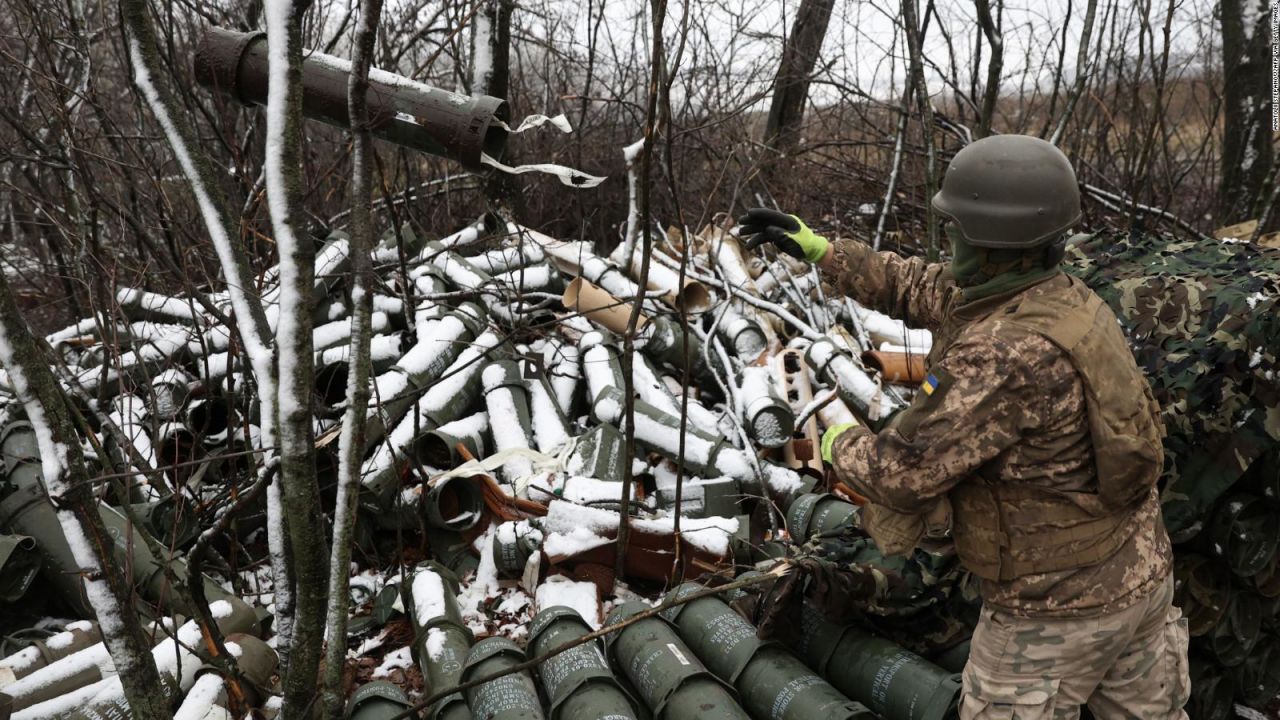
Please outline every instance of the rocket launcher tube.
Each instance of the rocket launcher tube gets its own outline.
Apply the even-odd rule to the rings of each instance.
[[[529,392],[525,385],[518,365],[511,360],[489,362],[482,372],[482,377],[488,414],[493,420],[491,427],[495,448],[499,452],[511,449],[530,449],[534,443],[529,404]],[[515,456],[502,465],[501,471],[505,479],[513,485],[517,479],[532,475],[533,468],[530,460],[523,456]]]
[[[501,123],[510,117],[506,103],[499,99],[482,95],[470,97],[435,88],[380,69],[370,69],[367,96],[372,133],[379,138],[420,151],[453,159],[470,168],[480,168],[482,153],[499,159],[508,136]],[[266,105],[268,60],[265,33],[240,33],[212,26],[202,39],[195,56],[196,81],[206,87],[220,90],[244,104]],[[313,52],[304,58],[301,74],[303,116],[343,128],[349,128],[347,89],[351,66],[349,61]]]
[[[577,646],[550,658],[538,667],[538,678],[550,706],[550,720],[597,720],[604,717],[613,720],[641,720],[644,716],[642,710],[613,674],[598,641]],[[551,606],[539,612],[529,623],[528,647],[532,656],[540,656],[591,633],[591,628],[574,609],[564,606]]]
[[[738,703],[729,688],[705,667],[665,620],[654,616],[634,622],[608,638],[608,651],[616,666],[620,667],[651,711],[655,720],[678,720],[697,717],[701,720],[749,720],[749,716]],[[648,605],[637,601],[629,601],[616,608],[605,622],[609,626],[648,609]]]
[[[521,671],[508,674],[467,690],[467,701],[474,715],[485,720],[544,720],[536,687],[528,671]],[[463,674],[464,682],[479,678],[507,669],[524,661],[526,655],[508,638],[496,636],[482,640],[471,648]]]
[[[778,720],[807,720],[814,717],[829,720],[870,719],[874,717],[866,707],[846,697],[788,652],[780,647],[757,639],[756,629],[719,598],[707,597],[669,608],[661,615],[674,625],[681,637],[714,674],[736,686],[745,709],[755,717],[766,717]],[[668,594],[668,598],[679,598],[704,589],[696,583],[685,583]]]

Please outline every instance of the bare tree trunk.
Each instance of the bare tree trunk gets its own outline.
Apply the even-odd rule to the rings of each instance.
[[[316,682],[323,638],[327,580],[326,549],[315,468],[312,392],[314,374],[312,300],[315,249],[313,241],[302,232],[301,123],[301,21],[306,1],[278,0],[265,5],[269,60],[265,172],[267,196],[273,230],[280,255],[280,315],[277,327],[278,367],[278,442],[280,458],[280,487],[283,515],[296,521],[286,523],[296,582],[294,619],[289,648],[289,664],[283,674],[282,719],[307,717],[316,698]]]
[[[783,153],[794,148],[798,141],[797,131],[803,118],[810,77],[822,48],[835,0],[801,0],[790,36],[785,43],[774,84],[774,90],[763,139],[767,145]]]
[[[168,88],[157,81],[162,72],[155,31],[144,0],[121,0],[127,44],[134,74],[134,84],[159,122],[197,201],[202,220],[212,241],[226,283],[240,338],[257,386],[260,409],[261,440],[264,451],[259,472],[263,474],[272,463],[276,442],[276,357],[268,321],[254,286],[248,261],[239,240],[239,233],[220,191],[218,181],[203,153],[191,123],[179,115],[179,108]],[[282,666],[287,666],[288,648],[293,612],[293,577],[288,555],[285,526],[278,484],[273,483],[268,492],[272,499],[268,504],[268,538],[277,616],[276,624]]]
[[[1273,160],[1271,123],[1271,101],[1268,78],[1270,56],[1268,51],[1270,14],[1265,0],[1220,0],[1223,58],[1223,85],[1224,89],[1222,171],[1219,193],[1218,224],[1225,225],[1252,217],[1266,194],[1265,188]]]
[[[101,632],[123,686],[125,697],[136,719],[159,720],[170,717],[167,698],[143,632],[124,571],[115,566],[114,543],[100,518],[82,452],[63,394],[47,361],[39,356],[36,342],[16,305],[5,273],[0,272],[0,360],[38,438],[45,490],[56,509],[57,518],[83,576],[87,598],[98,619]]]
[[[937,189],[936,150],[933,131],[934,125],[932,107],[923,71],[922,38],[916,0],[902,0],[902,12],[908,44],[910,83],[914,87],[921,119],[922,137],[926,150],[925,183],[925,197],[927,237],[926,256],[931,261],[937,261],[939,254],[938,229],[931,203],[932,198]]]
[[[1088,0],[1076,61],[1074,82],[1061,116],[1048,141],[1054,144],[1058,144],[1080,98],[1083,94],[1091,66],[1089,60],[1090,40],[1094,23],[1097,4],[1097,0]]]
[[[991,55],[988,61],[987,75],[978,126],[975,134],[977,138],[984,138],[991,134],[992,121],[1000,91],[1000,81],[1003,65],[1002,18],[1003,12],[1003,0],[996,0],[996,9],[994,19],[992,15],[990,0],[975,0],[978,19],[984,35],[991,49]]]
[[[473,20],[471,90],[473,94],[484,94],[503,99],[508,97],[510,81],[511,16],[514,9],[514,0],[486,0],[477,11]],[[493,205],[493,209],[510,221],[518,214],[522,185],[518,177],[491,169],[485,182],[487,197]],[[514,161],[514,154],[508,153],[506,160],[509,165]]]
[[[366,418],[370,400],[372,298],[376,281],[372,265],[373,231],[371,213],[371,175],[373,146],[366,98],[369,72],[383,0],[363,0],[356,28],[351,72],[348,89],[348,109],[352,130],[352,199],[349,250],[351,258],[352,315],[350,365],[347,390],[347,402],[339,443],[338,483],[329,573],[326,633],[328,638],[323,679],[325,716],[333,720],[342,719],[345,702],[342,690],[342,676],[345,663],[352,536],[356,520],[356,502],[360,487],[359,475],[365,442]]]

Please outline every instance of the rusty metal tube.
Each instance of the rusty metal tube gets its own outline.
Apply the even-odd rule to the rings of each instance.
[[[454,159],[471,168],[480,168],[482,154],[500,158],[507,138],[504,121],[510,116],[505,101],[487,96],[470,97],[432,87],[386,71],[370,69],[367,99],[372,134],[382,139],[428,153]],[[246,105],[266,103],[268,83],[268,57],[265,33],[242,33],[212,26],[204,35],[195,53],[195,78],[203,86],[220,91]],[[303,87],[302,110],[306,117],[342,128],[349,128],[347,92],[350,63],[344,59],[313,52],[304,58],[301,79]]]

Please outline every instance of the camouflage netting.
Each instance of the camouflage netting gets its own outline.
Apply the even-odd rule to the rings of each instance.
[[[1280,251],[1242,243],[1211,243],[1149,235],[1135,237],[1099,234],[1074,245],[1067,253],[1072,272],[1082,278],[1111,305],[1124,324],[1140,366],[1146,372],[1162,407],[1167,430],[1164,505],[1166,523],[1176,542],[1192,539],[1203,527],[1207,510],[1258,460],[1274,450],[1280,442],[1280,319],[1275,312],[1280,289]]]
[[[1159,235],[1096,234],[1071,245],[1067,257],[1071,269],[1105,299],[1117,313],[1162,407],[1167,434],[1163,503],[1164,519],[1176,546],[1177,599],[1194,636],[1192,717],[1221,717],[1230,712],[1231,700],[1253,704],[1269,703],[1280,664],[1276,646],[1280,583],[1276,549],[1280,540],[1280,390],[1280,320],[1276,308],[1280,292],[1280,251],[1242,242],[1185,240]]]

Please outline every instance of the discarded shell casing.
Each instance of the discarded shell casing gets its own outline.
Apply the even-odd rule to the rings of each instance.
[[[651,260],[648,268],[647,283],[648,289],[663,292],[662,300],[674,308],[689,313],[701,313],[711,306],[710,293],[702,283],[687,277],[681,284],[679,271],[670,267],[659,260]],[[633,249],[632,256],[629,263],[624,262],[633,278],[639,281],[641,274],[643,255],[642,249],[638,243]]]
[[[171,495],[161,500],[145,503],[137,503],[130,505],[133,512],[142,521],[143,527],[150,535],[162,541],[165,546],[182,546],[196,537],[200,530],[196,522],[195,511],[178,495]]]
[[[185,405],[195,378],[181,370],[173,369],[168,369],[155,377],[151,382],[150,397],[151,401],[149,409],[151,417],[161,420],[171,420],[177,417]]]
[[[34,539],[28,536],[12,535],[0,535],[0,602],[15,602],[24,595],[41,568],[42,561]]]
[[[499,526],[493,541],[492,552],[496,569],[499,577],[507,579],[518,579],[522,576],[529,558],[539,549],[542,537],[540,532],[522,532],[518,522],[510,521]]]
[[[626,333],[632,308],[631,303],[623,301],[582,277],[577,277],[567,286],[561,300],[567,309],[578,313],[616,334]],[[642,312],[636,323],[636,330],[640,331],[648,324],[649,318]]]
[[[578,403],[582,373],[580,366],[581,353],[577,347],[571,344],[562,342],[556,338],[551,338],[543,350],[543,362],[546,369],[546,374],[554,396],[563,416],[570,419],[574,418]]]
[[[367,98],[371,133],[385,140],[439,156],[455,159],[468,167],[479,168],[482,154],[500,158],[508,134],[501,124],[510,115],[505,101],[487,96],[470,97],[439,89],[382,70],[370,69]],[[242,103],[265,105],[267,98],[267,45],[264,33],[240,33],[212,26],[206,33],[195,55],[195,77],[201,85],[227,93]],[[346,96],[351,64],[347,60],[312,52],[304,58],[301,75],[303,115],[342,128],[350,128]]]
[[[230,401],[223,396],[213,395],[194,400],[188,406],[185,416],[185,424],[188,430],[206,444],[219,444],[225,442],[235,417]]]
[[[943,720],[953,715],[961,690],[960,678],[890,641],[871,636],[852,626],[841,626],[826,620],[816,608],[806,605],[802,617],[802,630],[797,651],[807,664],[847,696],[866,705],[872,712],[886,720]]]
[[[415,438],[422,432],[433,429],[463,416],[471,407],[481,392],[480,370],[484,353],[498,344],[499,339],[495,332],[486,331],[463,349],[444,372],[447,378],[431,385],[418,400],[412,412],[402,419],[362,466],[363,485],[379,503],[384,501],[393,488],[399,469],[406,464]]]
[[[852,525],[858,512],[857,506],[825,493],[819,494],[810,493],[797,496],[787,508],[786,513],[787,529],[793,539],[799,543],[812,536],[835,531],[843,527]]]
[[[440,469],[454,468],[466,460],[457,446],[462,445],[473,458],[482,458],[489,454],[489,445],[487,438],[489,427],[489,418],[487,412],[481,411],[462,419],[453,421],[423,434],[415,441],[414,450],[417,460],[425,466]]]
[[[278,663],[278,657],[275,651],[259,638],[243,633],[234,633],[226,638],[227,651],[236,658],[236,666],[248,681],[244,683],[234,682],[239,691],[246,696],[242,699],[251,706],[260,701],[256,688],[269,686]],[[226,709],[228,692],[227,688],[228,680],[220,667],[206,664],[195,671],[195,682],[174,717],[178,719],[196,718],[203,720],[232,718]]]
[[[746,720],[750,717],[736,701],[731,690],[704,666],[666,621],[657,617],[650,617],[633,623],[609,637],[608,651],[616,666],[621,668],[657,720],[681,720],[685,718],[698,718],[702,720]],[[616,607],[605,622],[609,626],[650,608],[640,601],[630,601]]]
[[[889,352],[874,350],[862,353],[863,363],[872,369],[879,371],[886,381],[902,384],[917,385],[925,380],[926,356],[922,354],[902,352]]]
[[[754,314],[749,315],[738,312],[730,303],[717,327],[717,332],[727,347],[731,349],[735,355],[745,363],[754,363],[768,348],[768,337],[761,324]]]
[[[474,527],[480,520],[484,510],[483,492],[475,480],[465,477],[452,477],[432,485],[426,492],[423,501],[423,508],[428,526],[461,532]]]
[[[697,335],[691,332],[687,334],[679,324],[663,316],[653,316],[641,336],[642,343],[641,350],[647,355],[676,368],[683,369],[687,366],[698,367],[702,361],[701,342]]]
[[[0,500],[0,515],[11,532],[32,537],[44,558],[42,574],[57,590],[62,598],[82,617],[95,617],[86,597],[80,567],[74,558],[53,507],[43,489],[41,467],[39,462],[16,462],[6,476],[12,491]],[[101,503],[98,510],[119,554],[128,561],[121,564],[129,571],[132,584],[146,600],[159,605],[183,610],[163,570],[168,564],[185,583],[187,573],[185,563],[176,559],[163,560],[154,556],[141,535],[141,528],[131,526],[127,518],[114,508]],[[6,461],[19,457],[35,447],[34,431],[14,423],[5,429],[3,444]],[[205,592],[210,601],[232,597],[215,581],[205,577]]]
[[[602,343],[585,346],[582,355],[582,369],[587,382],[588,399],[592,405],[603,391],[610,387],[617,388],[626,387],[620,360],[620,353],[617,348],[609,344]],[[583,336],[583,343],[601,337],[596,332]]]
[[[801,661],[779,646],[766,643],[757,637],[755,628],[717,597],[706,597],[672,607],[662,613],[677,629],[681,637],[712,672],[737,688],[745,708],[755,717],[767,717],[781,720],[874,718],[866,707],[846,697],[804,665]],[[680,598],[704,589],[696,583],[685,583],[668,594],[667,599]]]
[[[535,444],[538,450],[549,455],[567,441],[569,436],[568,425],[545,377],[532,362],[525,364],[522,372],[529,399],[531,423]]]
[[[58,660],[98,643],[102,640],[100,631],[96,622],[85,620],[69,623],[64,631],[40,640],[35,640],[27,647],[0,660],[0,693],[8,685],[41,669]]]
[[[641,710],[612,673],[598,641],[580,645],[550,658],[539,666],[537,674],[550,706],[550,720],[597,720],[604,717],[613,720],[639,720],[644,716]],[[540,656],[591,633],[591,627],[574,609],[564,606],[551,606],[539,612],[529,624],[528,648],[533,656]]]
[[[435,692],[459,684],[473,636],[463,623],[457,601],[458,585],[454,574],[438,563],[427,562],[417,565],[412,583],[401,584],[406,606],[411,609],[410,614],[415,634],[414,653],[422,671],[428,692]],[[430,709],[428,717],[461,720],[472,717],[461,694],[454,694],[443,699]]]
[[[543,716],[537,690],[527,670],[511,673],[468,690],[467,695],[468,704],[475,717],[487,720],[542,720]],[[470,651],[463,673],[464,682],[490,675],[525,661],[525,656],[518,646],[505,637],[491,637],[477,643]]]
[[[680,462],[680,422],[678,418],[637,399],[633,405],[636,418],[636,440],[674,461]],[[712,435],[686,422],[683,463],[689,470],[700,475],[715,477],[728,474],[716,468],[717,457],[723,448],[733,449],[725,438]],[[593,412],[599,421],[615,424],[622,424],[626,397],[620,387],[605,387],[593,402]]]
[[[1274,635],[1269,634],[1267,638],[1257,643],[1254,649],[1234,674],[1237,692],[1243,701],[1251,707],[1263,707],[1280,693],[1280,648]]]
[[[795,415],[790,405],[777,391],[771,371],[767,367],[749,366],[743,368],[740,374],[738,399],[740,415],[752,438],[762,446],[772,448],[781,447],[791,440],[795,429]]]
[[[376,411],[370,413],[366,435],[366,448],[374,447],[385,435],[386,429],[395,426],[414,405],[415,392],[426,388],[443,374],[467,347],[467,343],[481,333],[487,314],[482,307],[474,303],[464,302],[455,311],[417,327],[419,341],[394,365],[375,379],[375,396],[380,404]]]
[[[1234,690],[1232,677],[1225,675],[1211,663],[1193,653],[1190,658],[1191,697],[1186,708],[1190,717],[1200,720],[1226,720],[1234,716]]]
[[[414,707],[402,689],[393,683],[386,681],[374,681],[358,687],[347,702],[345,717],[349,720],[388,720],[402,715],[406,709]]]
[[[1200,637],[1209,633],[1221,622],[1229,604],[1232,591],[1231,584],[1231,573],[1224,563],[1214,561],[1203,555],[1187,554],[1176,557],[1174,566],[1175,582],[1174,604],[1181,609],[1188,622],[1190,637]]]
[[[530,242],[523,242],[515,246],[492,250],[470,257],[472,264],[479,269],[492,275],[504,273],[541,262],[545,259],[545,255],[539,246]]]
[[[552,293],[561,291],[564,286],[561,274],[548,261],[535,264],[519,267],[491,276],[494,281],[517,294],[535,291]]]
[[[512,361],[496,361],[488,364],[482,372],[486,406],[490,417],[494,419],[491,426],[495,449],[499,452],[515,449],[530,449],[534,443],[529,404],[529,393],[523,381],[518,365]],[[532,474],[532,463],[526,457],[514,457],[501,466],[503,476],[509,483]]]
[[[790,407],[807,407],[813,398],[809,376],[803,360],[803,355],[797,350],[789,348],[773,356],[768,363],[777,384]],[[822,474],[823,468],[820,452],[821,434],[815,417],[811,415],[800,427],[794,428],[792,438],[784,447],[783,457],[786,465],[797,470],[806,469],[812,474]]]
[[[579,437],[566,463],[566,468],[570,474],[596,478],[606,481],[622,481],[626,468],[625,438],[621,431],[606,422],[595,426]]]
[[[1234,573],[1246,577],[1254,575],[1263,570],[1274,557],[1280,544],[1280,523],[1276,523],[1273,508],[1259,497],[1243,493],[1238,493],[1225,498],[1219,505],[1210,524],[1210,535],[1214,552],[1223,558]]]
[[[837,345],[827,336],[813,342],[805,354],[805,359],[816,375],[839,389],[842,398],[851,406],[858,408],[873,421],[879,421],[887,418],[902,406],[882,391],[879,386],[846,355],[842,353]]]
[[[1225,614],[1208,636],[1210,650],[1221,665],[1225,667],[1236,667],[1243,663],[1257,644],[1261,636],[1263,613],[1259,597],[1244,591],[1233,592]]]

